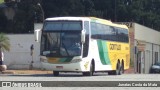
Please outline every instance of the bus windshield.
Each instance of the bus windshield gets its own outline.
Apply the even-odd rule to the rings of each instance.
[[[82,30],[82,21],[46,21],[43,28],[44,31],[55,31],[66,30],[64,31],[73,30]]]
[[[41,54],[47,56],[63,57],[74,56],[80,56],[81,54],[81,46],[82,48],[80,35],[82,33],[78,32],[43,32],[42,36],[41,47]]]

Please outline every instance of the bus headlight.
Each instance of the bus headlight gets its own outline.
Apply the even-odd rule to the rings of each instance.
[[[47,63],[48,61],[49,60],[45,57],[40,57],[40,62],[43,62]]]

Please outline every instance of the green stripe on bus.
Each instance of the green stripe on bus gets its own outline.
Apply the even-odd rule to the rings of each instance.
[[[104,65],[110,64],[109,56],[108,52],[107,43],[106,41],[98,40],[97,41],[99,51],[100,59],[101,59],[101,63]]]

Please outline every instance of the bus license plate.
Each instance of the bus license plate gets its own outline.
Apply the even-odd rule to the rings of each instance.
[[[63,66],[56,66],[57,69],[63,69]]]

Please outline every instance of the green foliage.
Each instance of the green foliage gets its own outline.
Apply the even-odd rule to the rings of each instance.
[[[1,9],[0,12],[0,21],[1,19],[0,26],[0,31],[8,33],[24,33],[33,32],[34,21],[35,22],[43,22],[43,15],[42,11],[43,8],[44,14],[44,18],[52,17],[67,16],[93,16],[97,17],[111,20],[117,22],[130,22],[130,21],[139,23],[154,29],[159,30],[160,30],[160,24],[159,26],[160,20],[160,0],[21,0],[21,2],[19,3],[13,3],[15,2],[5,4],[11,7],[16,7],[16,13],[13,20],[7,20]],[[41,7],[36,4],[39,3],[43,6],[41,10]]]
[[[0,4],[4,2],[4,0],[0,0]]]
[[[4,33],[0,33],[0,50],[5,51],[3,50],[9,51],[10,49],[10,44],[9,39]]]

